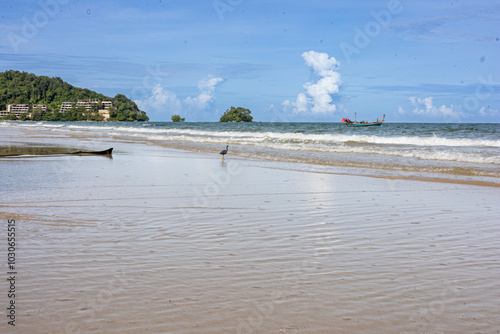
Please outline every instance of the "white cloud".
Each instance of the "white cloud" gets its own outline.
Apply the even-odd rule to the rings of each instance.
[[[499,111],[494,109],[488,108],[488,110],[487,111],[485,107],[483,107],[478,111],[478,115],[482,117],[491,117],[496,116],[496,115],[498,112]]]
[[[198,84],[198,88],[200,89],[201,93],[196,97],[187,97],[184,101],[185,104],[197,110],[203,110],[212,102],[214,98],[215,86],[224,80],[221,78],[209,78],[211,79],[200,80]]]
[[[160,85],[162,84],[158,84],[153,88],[151,96],[143,100],[135,100],[135,101],[139,108],[141,110],[156,112],[163,110],[171,110],[175,113],[182,109],[182,102],[180,101],[175,93],[165,89]]]
[[[312,51],[302,53],[302,57],[308,67],[312,68],[315,74],[321,78],[315,82],[307,82],[302,86],[306,91],[298,94],[295,101],[285,100],[282,104],[286,112],[291,112],[297,114],[301,113],[324,114],[337,111],[337,107],[333,102],[332,95],[339,93],[339,87],[342,83],[340,73],[336,71],[340,64],[334,57],[329,57],[327,53],[321,53]]]
[[[308,66],[312,68],[317,75],[324,77],[333,76],[339,73],[332,71],[339,67],[340,63],[333,57],[329,58],[328,53],[320,53],[313,51],[305,52],[302,55],[302,56]]]
[[[138,105],[139,109],[144,110],[147,112],[156,113],[179,114],[181,113],[185,115],[186,113],[200,111],[207,109],[213,101],[215,96],[215,86],[224,80],[221,78],[209,78],[200,80],[197,87],[200,89],[200,94],[195,97],[187,97],[184,99],[180,99],[175,92],[164,89],[161,84],[157,84],[152,91],[151,96],[143,100],[138,100],[134,101]]]
[[[437,117],[452,117],[456,118],[461,117],[461,114],[455,110],[452,104],[450,106],[442,105],[438,107],[433,105],[433,97],[420,98],[414,97],[409,98],[410,103],[414,108],[411,112],[412,114],[419,115]],[[408,113],[400,105],[398,108],[398,113],[402,115]]]
[[[398,106],[398,114],[403,115],[406,113],[406,109],[405,111],[401,106]]]

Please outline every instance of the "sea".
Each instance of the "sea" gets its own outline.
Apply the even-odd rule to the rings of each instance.
[[[136,140],[149,143],[179,149],[217,154],[228,145],[229,149],[228,157],[232,155],[255,159],[301,163],[311,169],[328,172],[332,170],[358,174],[369,174],[383,176],[398,176],[429,177],[460,180],[500,183],[500,124],[482,123],[385,123],[381,126],[369,127],[346,127],[340,123],[298,123],[266,122],[242,123],[198,122],[146,122],[142,123],[108,122],[1,122],[0,127],[10,127],[46,131],[80,137],[108,137],[120,140]]]

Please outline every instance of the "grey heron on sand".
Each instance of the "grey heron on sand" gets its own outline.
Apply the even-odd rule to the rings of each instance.
[[[224,160],[224,155],[227,154],[228,150],[228,146],[227,144],[226,149],[222,150],[220,153],[222,156],[222,160]]]

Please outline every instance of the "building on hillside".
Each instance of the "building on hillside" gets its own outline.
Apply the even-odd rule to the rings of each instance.
[[[97,105],[100,109],[101,107],[104,109],[109,109],[109,107],[113,106],[113,102],[108,100],[99,101],[98,99],[79,99],[76,103],[74,102],[62,102],[60,110],[60,112],[64,112],[70,109],[74,106],[78,107],[79,106],[83,106],[86,110],[87,111],[91,111],[93,105]]]
[[[98,112],[101,116],[104,121],[108,120],[110,116],[108,109],[113,106],[113,102],[110,100],[104,100],[100,101],[97,99],[79,99],[78,102],[62,102],[60,112],[62,113],[70,109],[74,106],[83,106],[87,112],[92,110],[92,105],[97,105],[98,109]]]
[[[8,104],[7,106],[7,110],[8,112],[17,113],[29,113],[30,107],[30,105],[28,104]]]
[[[6,113],[7,111],[7,115],[11,113],[15,114],[18,119],[23,113],[25,114],[29,114],[30,110],[30,105],[28,104],[9,104],[8,103]]]
[[[62,113],[67,111],[73,107],[74,102],[62,102],[60,110],[61,114]]]
[[[101,116],[103,121],[107,121],[110,117],[110,114],[108,109],[101,109],[98,111],[100,116]]]
[[[31,117],[31,111],[33,111],[33,109],[40,109],[45,112],[49,109],[48,108],[46,104],[36,104],[32,105],[28,104],[8,104],[7,106],[7,110],[1,111],[0,112],[0,117],[4,117],[7,116],[12,113],[18,118],[20,118],[21,114],[26,114]]]
[[[91,111],[93,105],[97,105],[98,107],[99,108],[104,107],[102,108],[107,109],[113,105],[112,101],[106,100],[100,101],[97,99],[79,99],[77,103],[76,104],[77,108],[79,106],[84,106],[87,111]]]
[[[108,109],[113,106],[113,102],[109,100],[103,100],[102,102],[102,106],[104,109]]]
[[[36,109],[40,109],[45,112],[47,112],[48,108],[46,104],[34,104],[31,106],[31,110]]]
[[[92,105],[96,104],[94,105],[100,104],[99,100],[97,99],[79,99],[77,103],[76,104],[77,108],[79,106],[84,106],[87,111],[91,111]]]

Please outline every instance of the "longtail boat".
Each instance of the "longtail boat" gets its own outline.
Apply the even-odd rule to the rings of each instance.
[[[385,118],[385,113],[383,116],[382,120],[378,120],[374,122],[360,121],[361,122],[356,121],[356,112],[355,115],[355,121],[351,121],[351,120],[347,118],[343,118],[342,121],[342,123],[346,123],[346,126],[349,127],[358,127],[375,126],[379,126],[383,123]]]

